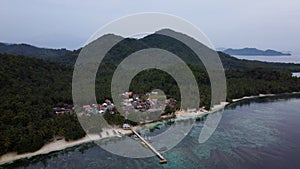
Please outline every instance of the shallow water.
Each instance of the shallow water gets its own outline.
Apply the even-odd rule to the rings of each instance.
[[[198,138],[204,122],[199,122],[195,123],[193,129],[181,143],[171,150],[163,154],[169,162],[167,164],[161,165],[156,157],[141,159],[133,159],[121,157],[110,153],[93,144],[82,145],[62,152],[54,153],[50,155],[42,156],[27,160],[22,160],[10,165],[2,166],[6,168],[27,168],[31,169],[44,168],[50,169],[63,168],[75,168],[73,169],[86,168],[94,169],[103,168],[132,168],[136,169],[141,168],[176,168],[183,169],[204,168],[213,169],[240,168],[247,169],[260,168],[285,169],[300,168],[300,131],[300,97],[283,97],[279,98],[260,98],[253,100],[236,103],[227,107],[220,123],[217,129],[209,140],[202,144],[198,144]],[[153,135],[168,127],[163,124],[154,130]]]

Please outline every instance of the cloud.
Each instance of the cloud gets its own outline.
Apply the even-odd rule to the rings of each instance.
[[[76,36],[81,38],[75,38],[76,43],[65,40],[65,46],[72,48],[76,48],[76,44],[83,44],[82,39],[87,38],[106,23],[125,15],[141,12],[160,12],[169,13],[187,19],[204,31],[216,46],[226,46],[230,47],[254,45],[256,44],[265,48],[274,48],[280,50],[297,50],[296,44],[300,44],[299,19],[300,21],[300,3],[293,0],[281,1],[283,0],[255,0],[251,1],[229,0],[224,1],[210,0],[189,0],[185,1],[179,0],[153,0],[149,1],[131,0],[126,1],[122,0],[107,1],[89,0],[85,1],[75,0],[47,0],[43,1],[35,0],[2,0],[0,3],[0,20],[1,26],[0,37],[0,41],[17,42],[37,42],[33,38],[42,35],[45,39],[43,44],[47,45],[47,38],[52,39],[51,35],[56,32],[66,39],[71,39]],[[52,44],[53,40],[49,40],[49,45]]]

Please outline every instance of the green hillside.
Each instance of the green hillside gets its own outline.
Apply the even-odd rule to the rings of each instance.
[[[187,63],[191,64],[195,64],[199,65],[203,67],[202,63],[194,53],[186,46],[181,42],[166,36],[156,34],[152,34],[141,39],[131,39],[127,38],[122,41],[112,48],[103,61],[107,63],[118,65],[122,60],[132,53],[142,49],[151,48],[158,48],[167,50],[175,54]],[[300,72],[300,64],[286,63],[274,63],[258,61],[254,61],[239,59],[231,56],[222,52],[217,52],[222,62],[224,69],[230,70],[237,69],[242,70],[258,68],[263,68],[275,70],[296,72]],[[75,64],[78,55],[81,49],[75,51],[70,54],[61,57],[54,60],[55,61],[66,64],[73,65]]]
[[[115,46],[110,51],[105,58],[104,61],[106,63],[117,65],[125,58],[132,53],[142,49],[151,48],[159,48],[167,50],[175,54],[187,63],[203,66],[201,62],[195,54],[186,46],[181,42],[172,38],[158,34],[152,34],[140,39],[126,38]],[[8,45],[0,42],[0,53],[6,53],[16,55],[20,55],[44,59],[69,65],[74,65],[79,54],[81,49],[71,51],[63,49],[54,49],[38,48],[30,45],[22,44],[14,44]],[[274,63],[258,61],[254,61],[238,59],[222,52],[218,52],[220,58],[222,62],[224,68],[228,70],[237,69],[242,70],[258,68],[264,68],[268,69],[296,72],[300,72],[300,64],[286,63]],[[184,37],[189,37],[185,35],[171,30],[161,30],[164,31],[168,31],[174,35],[181,35]],[[205,47],[204,45],[201,46]]]
[[[72,111],[58,116],[53,110],[54,107],[61,107],[65,105],[72,105],[71,87],[73,68],[74,63],[80,50],[77,50],[60,57],[55,56],[57,62],[53,62],[53,57],[49,57],[41,59],[31,57],[19,56],[8,54],[0,54],[0,139],[0,155],[8,152],[15,151],[19,153],[29,152],[37,150],[46,143],[53,140],[54,136],[61,136],[69,140],[77,139],[83,137],[85,134],[77,120],[76,116]],[[225,54],[219,53],[221,59],[226,69],[225,73],[227,82],[227,101],[237,98],[253,95],[275,93],[300,92],[300,78],[292,77],[290,71],[300,71],[300,65],[296,64],[267,63],[263,62],[240,60]],[[180,56],[183,60],[187,62],[194,75],[199,87],[199,91],[201,95],[200,105],[208,109],[211,107],[210,102],[210,82],[207,73],[198,58],[185,46],[179,42],[168,37],[155,35],[150,35],[140,40],[132,39],[126,39],[112,49],[105,58],[97,74],[96,83],[96,95],[98,102],[102,102],[105,98],[111,98],[111,79],[118,64],[127,56],[133,52],[137,51],[146,47],[159,47],[170,51]],[[143,94],[154,89],[162,89],[168,97],[173,97],[180,102],[180,92],[174,79],[168,74],[159,70],[153,69],[140,72],[132,81],[130,88],[131,92]],[[121,124],[126,120],[117,113],[111,117],[104,116],[117,124]],[[86,104],[92,104],[87,99]]]
[[[0,43],[0,53],[3,54],[5,53],[15,55],[21,55],[25,56],[38,58],[45,59],[55,59],[63,56],[72,54],[72,51],[71,51],[64,49],[53,49],[41,48],[26,44],[12,44]]]
[[[16,151],[20,153],[34,151],[40,148],[46,143],[54,138],[55,135],[64,136],[68,139],[78,139],[85,135],[78,122],[76,115],[69,113],[58,116],[53,112],[52,107],[61,106],[65,103],[72,103],[71,96],[71,81],[72,73],[71,69],[63,65],[56,63],[51,63],[43,60],[10,55],[4,54],[0,54],[0,127],[1,134],[0,137],[0,154],[12,151]]]
[[[0,122],[0,128],[1,132],[0,139],[0,154],[12,151],[23,152],[34,151],[38,149],[47,142],[52,140],[55,135],[60,136],[64,136],[68,139],[76,139],[85,135],[77,121],[76,115],[69,113],[57,116],[53,111],[54,107],[62,106],[66,103],[72,105],[71,86],[72,68],[58,63],[53,63],[39,59],[4,54],[0,54]],[[267,69],[251,69],[247,70],[227,70],[226,72],[228,91],[228,100],[249,95],[256,95],[262,93],[280,93],[300,91],[300,79],[292,77],[289,72],[279,71],[275,71]],[[180,101],[180,95],[178,87],[173,78],[167,74],[159,70],[151,69],[139,73],[133,80],[130,87],[135,93],[145,93],[157,88],[161,89],[166,93],[168,97],[173,97]],[[104,64],[102,69],[98,72],[96,93],[98,101],[102,101],[106,98],[110,98],[110,85],[112,74],[116,66],[108,64]],[[201,106],[210,107],[210,83],[205,71],[196,65],[189,65],[194,74],[199,86],[201,97]],[[123,119],[117,116],[117,119],[121,120]]]

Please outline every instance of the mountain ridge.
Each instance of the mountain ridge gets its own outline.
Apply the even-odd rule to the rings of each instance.
[[[39,47],[24,43],[16,44],[12,44],[8,43],[0,42],[0,53],[3,54],[5,53],[15,55],[21,55],[25,56],[45,59],[46,58],[54,58],[58,57],[63,56],[73,51],[71,51],[64,48],[59,49],[55,49]]]
[[[195,55],[191,49],[181,42],[175,39],[162,35],[154,33],[146,36],[140,39],[130,38],[125,38],[111,49],[104,58],[103,62],[112,64],[117,65],[125,58],[132,53],[147,48],[161,48],[169,51],[179,56],[186,62],[192,64],[202,64],[198,57]],[[32,55],[33,51],[28,51],[28,46],[31,48],[35,46],[27,45],[24,44],[20,46],[26,48],[18,48],[17,49],[18,45],[12,46],[12,50],[8,48],[12,45],[5,45],[8,46],[6,51],[1,50],[1,43],[0,45],[0,53],[6,53],[16,55],[21,55],[29,57],[34,57],[48,60],[61,63],[72,66],[74,65],[79,54],[82,48],[77,49],[72,51],[64,49],[34,48],[40,51],[39,53]],[[254,61],[239,59],[232,56],[223,52],[217,52],[222,62],[225,69],[241,69],[264,68],[268,68],[274,70],[286,70],[295,72],[300,71],[300,64],[288,63],[274,63],[259,61]],[[188,35],[182,34],[169,29],[164,29],[156,32],[168,31],[172,33],[190,38]],[[47,54],[50,50],[50,54],[46,56],[42,54]],[[117,36],[119,35],[110,34],[110,36]],[[201,43],[205,47],[205,46]]]
[[[256,48],[252,48],[246,47],[248,48],[237,49],[229,48],[224,50],[223,52],[232,55],[245,55],[262,56],[289,56],[292,54],[288,53],[285,53],[270,49],[265,50],[261,50]]]

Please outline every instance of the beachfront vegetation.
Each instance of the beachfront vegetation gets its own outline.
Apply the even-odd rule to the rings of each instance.
[[[19,153],[29,152],[37,150],[46,143],[56,138],[54,136],[63,136],[67,140],[74,140],[83,137],[85,134],[80,125],[75,114],[71,112],[57,115],[53,110],[53,107],[62,106],[66,103],[72,105],[71,89],[72,67],[57,63],[53,63],[43,60],[5,54],[1,54],[0,57],[0,121],[0,129],[1,133],[0,138],[0,154],[15,151]],[[300,79],[291,76],[291,72],[260,68],[252,69],[234,69],[226,70],[228,93],[228,100],[245,96],[271,93],[280,93],[300,91]],[[133,80],[130,87],[134,93],[143,93],[148,92],[154,89],[160,89],[164,91],[168,97],[173,97],[180,102],[180,93],[177,84],[171,76],[159,70],[151,69],[139,73]],[[116,65],[109,64],[105,64],[103,69],[99,70],[97,80],[97,98],[99,102],[110,97],[110,81]],[[201,106],[210,107],[210,83],[206,73],[203,69],[196,65],[189,64],[198,82],[201,95]],[[104,115],[110,124],[121,124],[127,122],[119,113],[113,114],[107,113]]]
[[[74,51],[41,49],[26,45],[16,45],[14,46],[1,48],[0,53],[11,53],[11,54],[0,54],[0,129],[1,133],[0,138],[0,155],[8,152],[15,151],[19,153],[29,152],[37,150],[46,143],[55,139],[63,137],[67,140],[74,140],[85,136],[85,132],[81,128],[76,116],[72,110],[61,114],[53,111],[53,107],[61,107],[65,105],[72,105],[72,97],[71,87],[73,66],[81,49]],[[271,63],[241,60],[219,52],[220,58],[226,71],[227,83],[227,100],[230,101],[235,98],[253,95],[273,93],[282,93],[300,91],[300,79],[291,76],[291,71],[300,71],[300,64]],[[210,108],[210,100],[211,94],[209,78],[202,63],[189,48],[180,42],[168,37],[160,35],[150,35],[138,40],[134,39],[125,39],[114,47],[112,49],[103,60],[98,71],[96,81],[96,95],[98,103],[103,102],[107,98],[111,99],[111,80],[114,72],[121,61],[132,53],[145,48],[159,48],[167,50],[179,56],[182,60],[186,62],[192,71],[198,83],[199,91],[201,96],[200,105],[208,109]],[[178,101],[176,107],[178,110],[180,103],[180,92],[176,82],[170,75],[160,70],[154,69],[150,69],[141,72],[135,76],[130,85],[130,90],[134,93],[139,93],[143,94],[151,91],[154,89],[162,89],[168,98],[173,97]],[[111,124],[121,125],[123,123],[137,124],[127,120],[115,110],[115,114],[107,113],[104,114],[104,118]],[[168,114],[174,112],[168,107],[164,114]],[[16,56],[12,54],[22,54],[27,56]],[[93,104],[86,100],[86,104]]]

